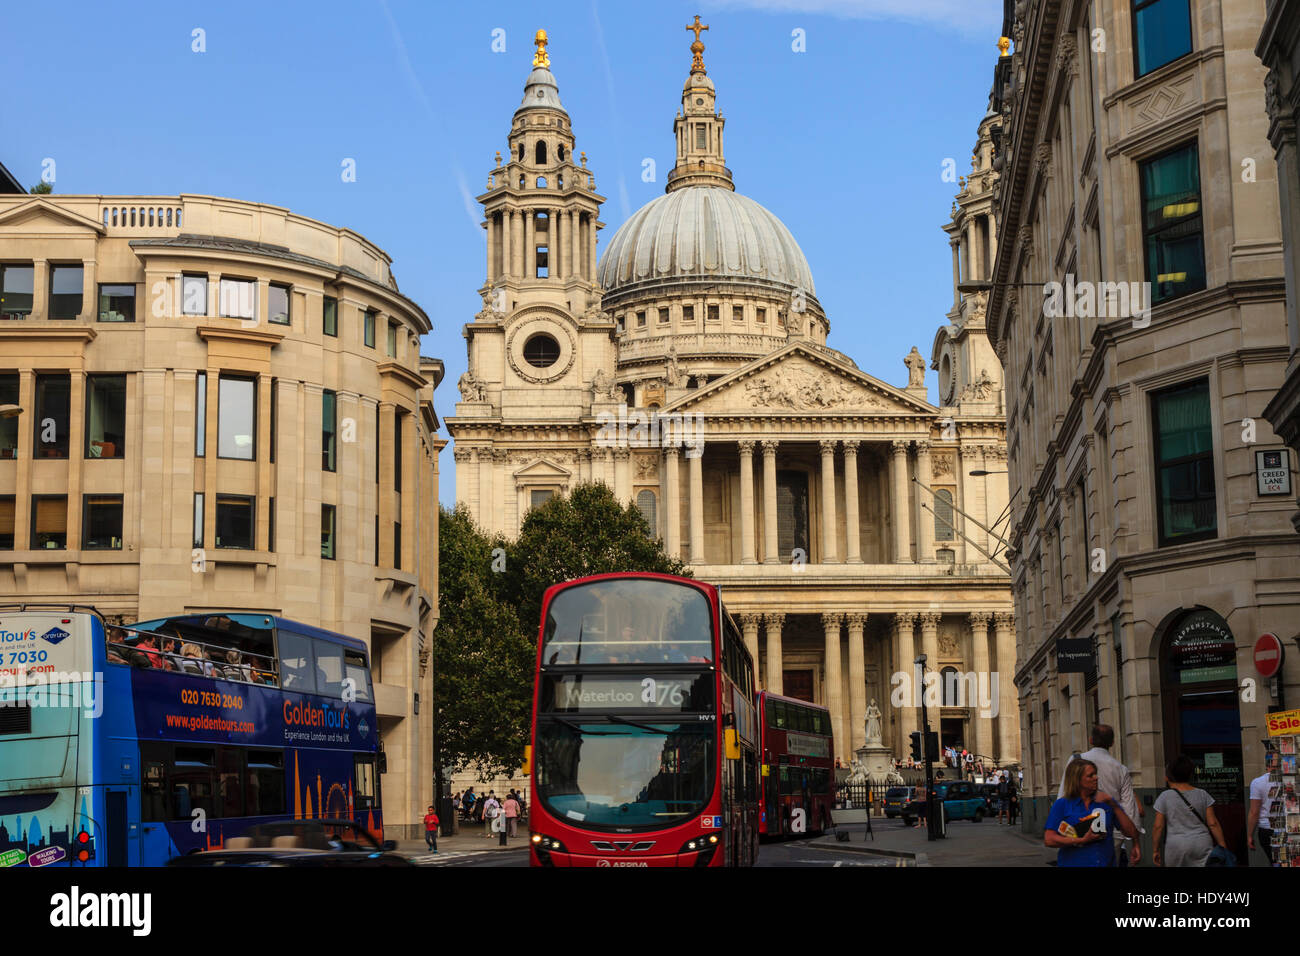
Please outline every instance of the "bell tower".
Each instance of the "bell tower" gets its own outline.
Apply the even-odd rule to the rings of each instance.
[[[709,29],[696,14],[693,23],[685,28],[696,35],[690,47],[693,55],[690,74],[683,88],[681,109],[673,122],[676,141],[676,164],[667,179],[666,192],[693,185],[715,186],[735,191],[731,173],[725,166],[723,146],[724,119],[715,109],[715,86],[707,75],[703,59],[704,44],[700,39],[701,32]]]

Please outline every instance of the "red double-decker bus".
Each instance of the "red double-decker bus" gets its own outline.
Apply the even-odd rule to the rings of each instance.
[[[835,790],[832,725],[828,708],[762,691],[758,696],[761,747],[763,808],[760,820],[760,833],[769,839],[823,832],[830,824]]]
[[[544,596],[539,642],[530,759],[533,804],[530,810],[531,863],[535,866],[604,867],[752,865],[758,852],[758,720],[753,704],[753,663],[738,629],[723,607],[716,587],[689,579],[650,573],[597,575],[552,586]]]

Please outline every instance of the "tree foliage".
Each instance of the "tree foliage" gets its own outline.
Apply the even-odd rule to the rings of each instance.
[[[47,195],[53,193],[53,187],[49,182],[43,181],[29,188],[29,194],[42,195]]]
[[[604,572],[647,571],[687,575],[683,564],[668,557],[635,506],[622,506],[604,484],[583,484],[527,513],[516,543],[490,537],[474,525],[465,506],[440,510],[439,583],[440,618],[434,641],[434,719],[438,766],[475,767],[482,779],[518,770],[526,743],[533,691],[532,677],[543,593],[550,585],[570,579]]]

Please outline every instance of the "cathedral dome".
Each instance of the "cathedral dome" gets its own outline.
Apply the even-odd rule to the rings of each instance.
[[[787,227],[773,214],[754,200],[728,189],[713,186],[693,186],[677,189],[647,203],[619,228],[611,240],[598,268],[598,281],[611,295],[682,279],[718,280],[723,279],[755,280],[814,295],[813,277],[807,261]]]

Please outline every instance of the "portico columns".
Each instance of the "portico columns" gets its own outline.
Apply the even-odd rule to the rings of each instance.
[[[834,465],[836,440],[823,440],[819,442],[821,454],[822,520],[822,563],[838,563],[837,543],[836,539],[835,476]]]
[[[902,612],[894,614],[895,638],[895,665],[906,677],[901,686],[908,691],[899,710],[899,735],[897,743],[900,753],[906,753],[910,742],[910,734],[918,728],[918,715],[913,703],[923,688],[915,688],[914,644],[913,633],[916,614],[911,612]],[[893,690],[892,677],[889,689]]]
[[[908,442],[895,440],[892,444],[891,472],[892,496],[891,502],[894,532],[895,563],[912,563],[910,551],[910,504],[911,497],[908,493]]]
[[[843,444],[844,454],[845,493],[846,563],[855,564],[862,563],[860,547],[860,531],[857,470],[857,450],[859,442],[855,440],[845,440]]]
[[[926,670],[938,671],[938,648],[937,631],[941,616],[938,612],[923,612],[919,616],[922,638],[922,651],[927,657]]]
[[[1003,765],[1020,760],[1019,739],[1017,724],[1019,713],[1018,693],[1013,679],[1015,670],[1016,648],[1013,613],[999,612],[994,615],[995,641],[997,660],[997,687],[990,687],[991,695],[996,694],[998,702],[998,763]]]
[[[664,490],[665,518],[664,540],[666,553],[674,559],[680,560],[680,470],[679,466],[680,448],[669,446],[664,449],[665,459],[665,486]]]
[[[925,487],[917,487],[915,493],[917,500],[917,536],[918,548],[917,561],[921,563],[935,563],[934,542],[933,496],[928,490],[931,477],[930,441],[921,440],[916,443],[917,455],[916,479]],[[920,507],[923,502],[927,508]]]
[[[690,550],[690,563],[698,565],[705,563],[704,546],[703,499],[702,484],[702,456],[703,448],[699,448],[697,453],[687,450],[689,478],[689,511],[688,515]]]
[[[768,612],[764,616],[766,632],[767,670],[766,690],[779,695],[783,693],[783,673],[782,630],[785,614]]]
[[[764,564],[779,564],[777,528],[777,500],[775,459],[779,442],[765,439],[762,444],[764,479]]]
[[[988,626],[991,616],[989,612],[971,612],[969,616],[972,650],[972,663],[977,679],[977,686],[985,686],[989,669]],[[966,700],[966,705],[972,714],[971,725],[974,730],[974,742],[967,745],[978,756],[992,756],[993,743],[990,718],[981,714],[980,700]]]
[[[742,628],[745,645],[751,655],[754,666],[754,677],[757,689],[762,680],[762,676],[758,671],[759,659],[758,634],[762,618],[761,614],[755,613],[742,613],[737,616]]]
[[[849,613],[847,619],[849,654],[849,732],[850,754],[865,745],[866,677],[864,646],[864,630],[869,615],[863,613]]]
[[[620,504],[625,506],[631,502],[632,496],[632,489],[630,459],[630,449],[621,447],[613,450],[615,462],[615,489],[616,497]]]
[[[740,458],[741,519],[741,564],[755,564],[754,507],[753,464],[753,451],[756,444],[754,440],[742,440],[738,442]]]
[[[826,689],[825,702],[830,712],[834,739],[834,748],[840,752],[831,756],[843,756],[845,751],[843,686],[842,673],[842,654],[840,632],[844,614],[836,612],[822,613],[824,632],[825,681]]]

